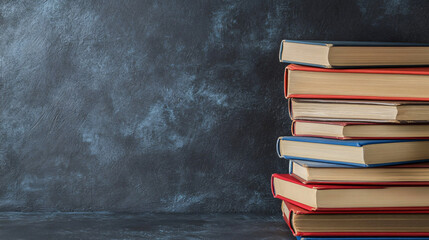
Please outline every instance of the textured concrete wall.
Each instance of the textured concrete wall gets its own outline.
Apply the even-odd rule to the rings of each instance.
[[[308,39],[429,42],[427,2],[422,1],[141,1],[1,1],[0,6],[0,62],[1,66],[0,93],[0,210],[49,210],[72,211],[104,210],[117,211],[218,212],[279,212],[279,201],[272,200],[269,185],[270,173],[287,171],[287,164],[275,155],[276,136],[290,134],[286,102],[283,97],[282,80],[284,65],[278,62],[278,47],[282,39]]]

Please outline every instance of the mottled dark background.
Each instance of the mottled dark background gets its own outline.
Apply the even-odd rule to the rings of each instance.
[[[271,198],[269,182],[271,173],[287,171],[287,164],[275,155],[276,136],[290,134],[286,102],[283,97],[282,80],[284,65],[278,62],[278,50],[281,39],[308,39],[429,42],[428,1],[245,1],[65,1],[30,1],[0,1],[0,62],[1,66],[0,93],[0,210],[47,211],[209,212],[280,212],[280,202]]]

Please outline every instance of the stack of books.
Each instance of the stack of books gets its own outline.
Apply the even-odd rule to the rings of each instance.
[[[282,200],[283,218],[295,236],[301,240],[333,239],[429,239],[429,66],[429,51],[429,44],[362,42],[343,42],[297,41],[283,40],[280,51],[280,62],[293,63],[286,67],[284,79],[285,94],[289,104],[289,113],[292,120],[292,136],[278,138],[277,155],[290,161],[289,174],[272,174],[271,184],[274,197]]]

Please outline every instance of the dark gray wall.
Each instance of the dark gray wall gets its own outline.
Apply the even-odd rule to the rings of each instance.
[[[290,134],[286,102],[283,97],[282,80],[284,65],[278,62],[278,47],[282,39],[309,39],[429,42],[429,19],[427,1],[165,1],[2,1],[0,21],[0,61],[1,65],[0,106],[0,210],[41,210],[86,211],[91,210],[193,212],[279,212],[279,200],[272,200],[269,184],[271,172],[286,172],[287,164],[275,155],[275,141],[277,136]]]

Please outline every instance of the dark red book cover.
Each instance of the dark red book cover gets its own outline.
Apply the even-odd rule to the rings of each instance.
[[[357,73],[380,74],[397,74],[420,75],[429,75],[429,67],[423,67],[401,68],[386,68],[348,69],[335,69],[321,68],[291,64],[286,67],[284,75],[284,93],[286,98],[313,98],[336,99],[355,99],[378,100],[394,100],[417,101],[429,101],[429,95],[425,98],[403,97],[394,97],[372,96],[343,95],[322,95],[300,94],[287,94],[288,84],[288,70],[293,71],[327,72],[348,73]]]
[[[429,210],[429,206],[417,207],[375,207],[353,208],[317,208],[303,204],[276,193],[274,185],[274,180],[275,178],[309,188],[321,190],[338,189],[381,189],[395,185],[398,187],[407,187],[399,184],[388,184],[382,185],[378,184],[356,185],[325,184],[305,184],[289,174],[273,174],[271,178],[271,190],[274,198],[276,198],[293,203],[293,204],[309,211],[318,212],[338,212],[352,211],[356,212],[373,211],[416,211]],[[426,182],[422,184],[417,184],[413,186],[427,186]]]
[[[296,232],[293,226],[292,222],[293,214],[299,215],[304,214],[368,214],[378,214],[382,213],[391,214],[407,214],[411,213],[424,214],[428,214],[429,210],[410,210],[406,211],[400,210],[381,210],[377,209],[375,210],[351,211],[342,211],[320,212],[310,211],[299,206],[289,201],[284,201],[286,209],[282,209],[283,211],[283,217],[286,223],[289,227],[292,233],[296,236],[318,236],[322,237],[335,236],[359,236],[363,237],[368,236],[423,236],[429,236],[429,232],[365,232]]]
[[[310,122],[325,124],[338,125],[342,126],[355,125],[389,125],[387,124],[396,125],[401,125],[401,123],[387,123],[365,122],[340,122],[320,121],[298,120],[293,120],[291,126],[291,132],[293,136],[315,137],[329,138],[336,139],[346,140],[349,139],[429,139],[429,137],[342,137],[326,136],[318,135],[296,134],[295,131],[295,126],[296,122],[305,122],[312,123]],[[421,124],[417,123],[413,124],[404,123],[402,124],[413,125],[428,125],[426,124]]]

